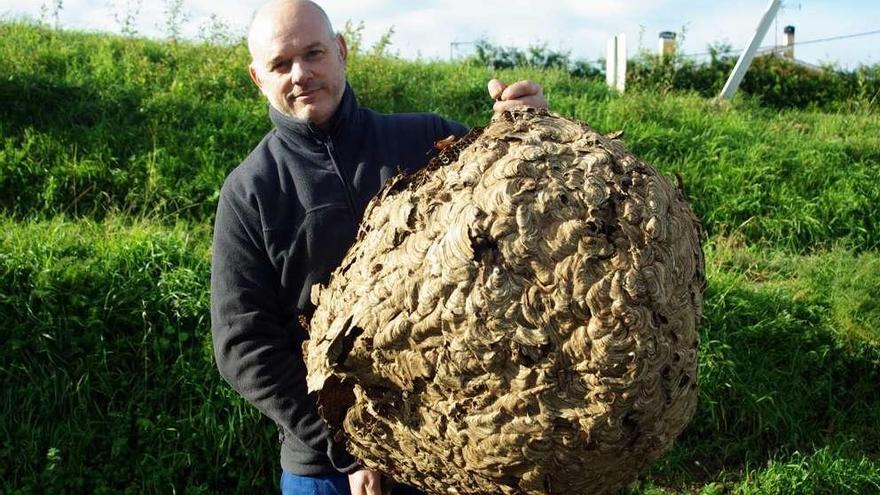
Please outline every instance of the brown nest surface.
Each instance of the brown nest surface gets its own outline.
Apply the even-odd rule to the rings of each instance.
[[[422,172],[393,179],[369,205],[356,243],[325,287],[315,286],[312,296],[317,308],[310,322],[311,341],[306,343],[309,390],[319,390],[319,410],[350,451],[369,467],[434,494],[611,494],[635,479],[638,472],[666,451],[693,415],[697,399],[697,348],[705,280],[701,227],[680,190],[654,168],[633,155],[613,136],[604,136],[583,124],[544,112],[525,110],[504,114],[450,146]]]

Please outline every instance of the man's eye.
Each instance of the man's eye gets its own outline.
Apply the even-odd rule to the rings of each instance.
[[[272,71],[280,71],[284,70],[289,67],[290,64],[289,61],[281,61],[273,64],[271,68]]]
[[[314,49],[316,50],[311,50],[307,52],[306,56],[309,58],[315,58],[319,56],[323,53],[323,51],[318,49]]]

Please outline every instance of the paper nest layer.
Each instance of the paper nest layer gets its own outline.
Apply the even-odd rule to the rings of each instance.
[[[358,239],[326,287],[315,287],[311,296],[317,308],[310,322],[310,340],[305,345],[309,390],[319,390],[319,409],[338,437],[365,465],[433,494],[600,494],[618,491],[670,447],[694,413],[697,399],[698,326],[705,282],[701,226],[679,190],[655,169],[628,152],[620,141],[600,134],[583,124],[543,112],[528,110],[504,114],[442,152],[424,172],[395,179],[368,206]]]

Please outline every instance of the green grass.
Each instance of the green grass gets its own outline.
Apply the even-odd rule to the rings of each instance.
[[[0,331],[0,388],[2,395],[0,430],[0,492],[77,493],[165,492],[170,485],[191,492],[222,486],[245,488],[274,478],[270,463],[248,466],[251,451],[274,452],[276,443],[270,430],[257,428],[259,415],[244,403],[221,381],[212,361],[208,313],[209,233],[207,226],[177,225],[170,227],[107,218],[103,223],[59,217],[48,222],[20,223],[0,219],[0,312],[6,320]],[[235,434],[249,429],[249,435]]]
[[[0,375],[4,392],[0,429],[8,441],[0,452],[0,474],[7,486],[38,491],[57,487],[82,491],[134,489],[160,493],[166,483],[187,490],[216,490],[225,483],[271,491],[277,458],[272,425],[236,398],[215,372],[210,351],[208,321],[208,225],[180,223],[170,227],[157,223],[110,218],[100,222],[59,217],[52,220],[22,222],[6,218],[0,224],[0,310],[12,323],[3,327]],[[873,296],[880,292],[880,254],[837,249],[807,256],[750,248],[719,237],[708,247],[708,285],[701,338],[700,403],[696,417],[671,453],[650,471],[646,480],[682,494],[694,486],[741,483],[743,493],[776,493],[773,483],[792,483],[821,467],[823,485],[843,487],[850,471],[861,473],[860,483],[880,483],[880,344],[880,327],[862,324],[880,318]],[[854,320],[847,309],[856,307],[861,320]],[[789,466],[791,458],[800,459],[797,469]],[[848,291],[855,282],[861,290]]]
[[[790,455],[775,457],[762,466],[755,466],[736,476],[737,481],[715,481],[702,485],[694,484],[685,492],[704,495],[861,495],[877,493],[880,489],[880,463],[858,456],[852,456],[845,447],[838,449],[824,447],[807,454],[796,452]],[[657,484],[651,480],[641,480],[632,485],[626,492],[630,494],[653,495],[669,495],[681,492]]]
[[[0,23],[0,313],[5,321],[0,333],[0,493],[160,493],[275,492],[278,454],[274,426],[236,396],[216,373],[210,348],[208,297],[211,222],[221,181],[269,128],[265,105],[243,71],[248,59],[244,48],[171,43],[48,30],[16,22]],[[563,72],[524,70],[501,72],[437,62],[424,63],[353,54],[349,75],[362,103],[381,111],[434,111],[471,125],[485,124],[491,111],[484,84],[491,77],[541,81],[554,111],[583,120],[603,131],[625,130],[628,147],[669,174],[680,173],[693,205],[709,231],[705,317],[701,328],[700,401],[695,418],[673,450],[627,491],[640,494],[754,494],[873,493],[880,483],[880,255],[880,119],[868,109],[844,113],[770,110],[747,98],[723,106],[696,96],[637,92],[616,96],[597,83],[576,79]]]
[[[246,76],[247,54],[243,46],[222,47],[128,39],[104,35],[58,32],[16,23],[1,23],[0,28],[0,155],[0,210],[17,218],[48,217],[58,214],[99,219],[109,211],[130,215],[211,221],[221,181],[269,128],[265,104]],[[834,114],[766,109],[747,99],[720,106],[697,96],[636,93],[621,97],[609,93],[599,82],[574,78],[561,71],[516,70],[492,73],[485,69],[439,62],[421,63],[356,54],[351,57],[349,76],[363,104],[381,111],[435,111],[472,126],[486,124],[491,112],[485,86],[489,77],[537,79],[544,86],[553,110],[585,121],[603,131],[625,130],[630,149],[668,174],[681,173],[698,214],[711,234],[742,235],[748,242],[803,252],[842,243],[859,251],[880,246],[880,186],[880,118],[869,110]]]
[[[826,494],[831,495],[860,495],[880,492],[880,463],[857,457],[850,457],[845,450],[837,451],[828,448],[822,448],[810,454],[796,453],[786,458],[768,463],[766,469],[750,476],[733,491],[745,495],[769,494],[788,495]]]
[[[705,321],[701,331],[700,368],[701,395],[697,415],[669,456],[656,469],[657,474],[686,483],[741,477],[778,458],[824,448],[845,449],[875,469],[880,468],[880,433],[875,426],[880,423],[880,327],[861,327],[857,333],[840,316],[842,309],[851,305],[862,306],[862,316],[870,320],[880,316],[877,306],[870,307],[874,294],[880,293],[880,271],[862,276],[863,292],[849,294],[849,300],[842,300],[837,294],[851,283],[850,273],[840,270],[840,265],[875,265],[880,259],[876,253],[859,255],[839,249],[808,256],[796,256],[738,245],[726,239],[717,239],[709,246],[707,268],[709,283],[704,307]]]

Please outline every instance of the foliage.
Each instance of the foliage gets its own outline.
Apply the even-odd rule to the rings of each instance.
[[[581,77],[599,77],[602,73],[598,66],[585,60],[572,59],[569,52],[549,49],[546,43],[532,44],[524,50],[511,46],[506,47],[495,44],[484,38],[477,41],[475,47],[475,53],[467,58],[464,64],[487,68],[491,70],[521,68],[544,69],[556,69],[567,70],[571,75]]]
[[[183,7],[183,0],[164,0],[165,27],[164,32],[168,39],[173,42],[179,41],[182,34],[183,25],[190,20],[190,15]]]
[[[41,25],[48,25],[50,18],[52,21],[52,25],[55,29],[59,29],[60,25],[60,14],[63,9],[63,0],[53,0],[49,1],[44,1],[40,7],[40,12],[39,21]]]
[[[245,36],[241,29],[231,24],[213,12],[203,24],[199,26],[198,34],[198,38],[205,43],[218,46],[232,47],[243,43]]]
[[[136,22],[142,6],[142,0],[115,0],[110,3],[114,7],[113,17],[119,28],[119,32],[123,35],[128,36],[133,36],[137,35],[137,31]]]
[[[740,93],[756,99],[764,106],[777,109],[794,108],[802,109],[813,108],[844,111],[861,110],[876,112],[880,105],[880,65],[859,67],[850,71],[828,66],[822,68],[805,66],[776,55],[765,55],[755,58],[740,87]],[[634,58],[628,61],[627,90],[647,91],[667,96],[674,93],[696,93],[706,97],[713,97],[719,94],[739,58],[728,44],[711,44],[708,48],[709,59],[701,61],[681,55],[661,57],[646,50],[640,50]],[[493,70],[517,68],[556,69],[566,70],[572,75],[598,81],[604,79],[603,61],[590,61],[572,58],[568,52],[549,49],[546,44],[534,44],[525,49],[496,45],[483,38],[477,42],[475,53],[465,60],[465,64],[488,68]],[[681,43],[685,34],[683,29],[678,38]]]
[[[740,86],[740,92],[757,100],[764,106],[777,109],[794,108],[803,109],[814,108],[845,111],[856,110],[877,111],[880,92],[880,65],[859,67],[851,71],[838,69],[832,66],[817,68],[805,66],[776,55],[763,55],[754,59]],[[675,92],[695,92],[706,97],[713,97],[719,94],[737,62],[738,56],[734,56],[729,45],[714,45],[709,47],[709,59],[702,62],[680,56],[659,58],[653,53],[641,52],[629,64],[627,84],[629,88],[658,92],[665,95]]]
[[[363,44],[363,32],[365,25],[363,21],[355,24],[348,20],[344,25],[343,29],[340,33],[346,41],[349,57],[357,58],[360,56],[365,56],[381,58],[393,57],[394,56],[390,51],[394,30],[393,26],[389,27],[370,48],[369,50],[365,50]]]

